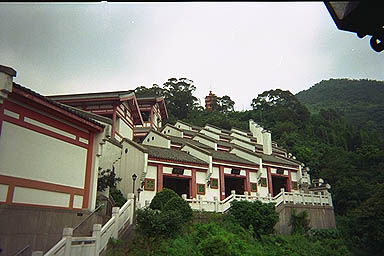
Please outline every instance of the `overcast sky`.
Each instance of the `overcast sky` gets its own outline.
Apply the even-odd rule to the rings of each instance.
[[[370,48],[369,37],[360,40],[354,33],[343,32],[337,29],[323,2],[280,2],[272,3],[250,2],[231,3],[227,2],[188,2],[184,3],[118,3],[42,4],[20,4],[0,3],[0,64],[13,67],[18,73],[15,81],[43,95],[94,92],[117,90],[130,90],[142,85],[150,87],[154,84],[162,85],[169,77],[192,79],[197,89],[195,94],[203,102],[210,89],[218,96],[229,95],[235,102],[235,110],[249,109],[251,100],[264,91],[279,88],[295,93],[307,89],[318,82],[332,78],[364,78],[384,80],[384,53],[376,53]]]

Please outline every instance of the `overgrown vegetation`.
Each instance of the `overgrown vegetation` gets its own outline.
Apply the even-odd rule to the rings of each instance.
[[[357,255],[384,255],[384,238],[382,234],[384,220],[379,213],[373,216],[373,212],[382,212],[380,206],[381,198],[377,195],[380,184],[384,184],[384,107],[382,99],[384,95],[384,82],[367,80],[333,79],[316,84],[311,89],[301,92],[296,96],[289,92],[277,89],[268,91],[255,96],[250,110],[242,111],[234,111],[232,102],[228,101],[232,107],[224,111],[205,111],[203,107],[198,105],[196,97],[192,95],[196,88],[191,80],[185,79],[171,79],[163,87],[157,86],[151,88],[139,87],[137,93],[154,93],[159,96],[164,94],[170,116],[169,122],[173,123],[179,119],[194,125],[203,126],[208,123],[227,129],[234,127],[248,129],[248,120],[252,119],[267,129],[271,130],[274,141],[286,148],[309,167],[311,178],[321,177],[332,186],[331,190],[338,224],[343,238],[347,241],[350,249]],[[186,109],[180,110],[184,102],[188,102]],[[177,101],[173,101],[176,94]]]
[[[141,211],[138,216],[138,233],[132,244],[124,249],[126,255],[152,255],[177,256],[194,255],[198,256],[213,255],[236,256],[253,255],[268,255],[272,256],[285,255],[302,255],[314,256],[319,255],[346,256],[350,253],[339,235],[327,235],[326,230],[316,231],[310,236],[304,234],[282,235],[275,235],[273,227],[277,220],[277,216],[271,204],[256,203],[243,201],[239,202],[235,201],[233,205],[233,211],[225,214],[205,213],[196,213],[194,222],[185,221],[177,230],[169,230],[170,232],[158,232],[158,227],[166,226],[170,223],[166,218],[158,220],[154,225],[149,225],[154,218],[141,218],[147,216],[147,212],[161,214],[162,211],[149,209]],[[150,234],[156,233],[149,248],[143,236],[143,232]],[[121,248],[116,248],[114,256],[123,255]],[[143,224],[150,228],[143,231],[141,230]],[[204,217],[205,221],[201,222],[199,217]],[[259,234],[255,240],[255,231]],[[334,234],[333,230],[328,233]],[[169,202],[176,199],[172,198]]]
[[[122,207],[125,203],[127,200],[123,195],[120,190],[117,189],[117,185],[122,179],[121,177],[117,177],[115,172],[114,169],[106,169],[108,170],[103,170],[99,171],[97,187],[97,190],[101,192],[108,188],[109,188],[109,192],[111,197],[112,197],[115,202],[115,206],[118,207]]]

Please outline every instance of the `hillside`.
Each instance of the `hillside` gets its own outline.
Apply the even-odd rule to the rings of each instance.
[[[299,92],[296,96],[301,103],[305,104],[312,113],[317,113],[323,108],[334,108],[342,112],[350,122],[360,127],[368,121],[374,121],[382,131],[384,128],[384,81],[379,81],[363,79],[364,80],[338,79],[329,79],[331,80],[322,81],[312,86],[310,89]]]

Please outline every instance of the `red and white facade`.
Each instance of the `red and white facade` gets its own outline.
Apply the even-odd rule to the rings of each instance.
[[[0,74],[4,79],[0,79],[0,87],[2,94],[0,105],[0,204],[59,208],[64,209],[94,209],[96,200],[97,176],[98,163],[96,154],[98,150],[98,143],[104,132],[104,126],[54,102],[26,88],[12,82],[12,78],[16,75],[15,71],[0,65]]]

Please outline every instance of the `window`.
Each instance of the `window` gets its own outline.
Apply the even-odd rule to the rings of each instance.
[[[257,183],[250,183],[251,187],[251,192],[257,192]]]
[[[145,178],[144,181],[144,190],[150,191],[154,191],[155,189],[155,179],[153,179]]]
[[[263,187],[267,187],[267,179],[265,178],[260,178],[259,180],[259,184]]]
[[[216,178],[211,178],[210,183],[211,185],[209,186],[213,189],[218,189],[218,179]]]
[[[143,111],[142,113],[141,111],[142,118],[144,122],[146,122],[150,121],[150,112],[148,111]]]
[[[128,153],[128,148],[126,148],[125,151],[125,153]]]
[[[298,188],[298,183],[296,182],[292,182],[292,189],[297,190]]]
[[[205,195],[205,184],[197,184],[197,194],[201,195]]]

